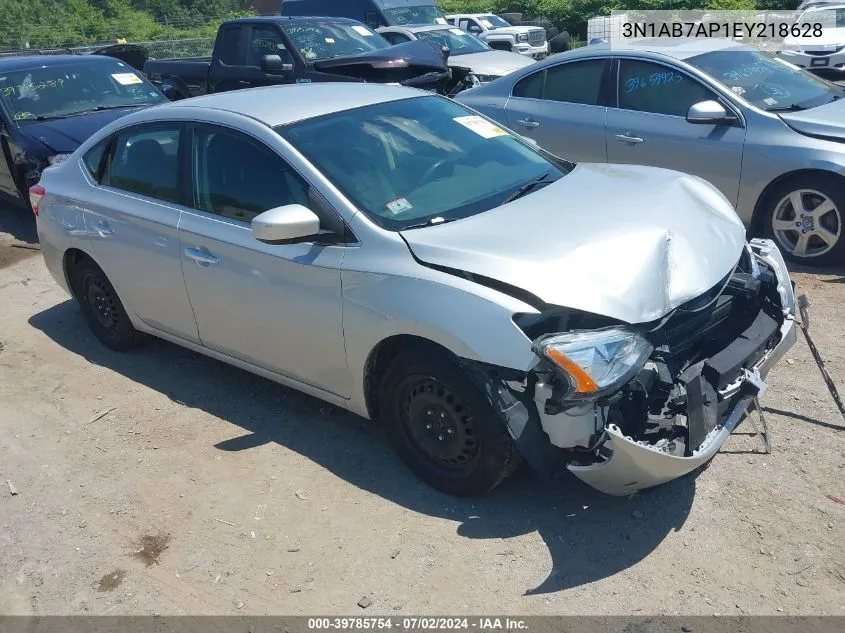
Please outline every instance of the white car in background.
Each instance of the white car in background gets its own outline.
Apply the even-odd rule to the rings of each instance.
[[[813,71],[845,71],[845,2],[838,4],[827,4],[811,6],[804,11],[798,21],[798,26],[821,24],[821,36],[812,36],[812,27],[806,37],[802,26],[800,36],[789,36],[782,41],[784,47],[780,54],[783,59],[803,68]]]
[[[515,52],[536,59],[541,59],[547,56],[549,52],[549,46],[544,28],[531,26],[514,26],[495,14],[455,14],[445,16],[448,23],[458,27],[474,35],[494,49]]]
[[[534,59],[512,52],[491,49],[488,45],[460,28],[440,25],[416,25],[414,26],[388,26],[382,27],[376,30],[393,45],[401,44],[414,40],[425,40],[434,42],[440,46],[448,48],[450,52],[448,64],[452,66],[471,68],[471,76],[477,84],[487,83],[522,68],[534,64]]]

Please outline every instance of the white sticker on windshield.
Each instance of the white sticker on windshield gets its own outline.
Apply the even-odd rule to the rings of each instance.
[[[487,28],[493,28],[493,27],[492,23],[488,20],[484,19],[480,20],[480,21],[483,26]]]
[[[457,117],[452,120],[471,130],[483,138],[488,139],[503,136],[509,136],[509,134],[503,129],[477,115]]]
[[[437,18],[436,19],[436,23],[439,24],[447,24],[447,20],[445,18],[439,17]]]
[[[335,43],[335,39],[330,37],[325,37],[327,38],[324,38],[326,43],[330,44],[334,44]]]
[[[396,215],[409,210],[413,208],[411,204],[407,199],[403,198],[398,198],[394,200],[387,203],[386,206],[390,212]]]
[[[449,29],[450,32],[456,35],[460,36],[467,35],[468,33],[458,28]]]
[[[778,100],[770,97],[768,97],[763,99],[762,98],[763,103],[770,106],[776,104]]]
[[[133,73],[118,73],[111,75],[113,79],[122,85],[131,85],[143,83],[140,77]]]
[[[353,25],[352,27],[355,31],[361,35],[366,36],[372,36],[373,34],[367,27],[360,25]]]

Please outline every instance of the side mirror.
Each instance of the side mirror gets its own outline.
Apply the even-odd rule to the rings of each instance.
[[[265,55],[261,57],[260,63],[260,67],[263,72],[269,74],[282,74],[293,70],[293,65],[288,63],[283,63],[282,59],[280,55]]]
[[[320,228],[320,224],[318,216],[308,208],[299,204],[290,204],[266,211],[253,218],[251,225],[252,231],[257,240],[269,243],[288,242],[318,235]]]
[[[467,29],[469,33],[476,35],[482,33],[482,29],[479,27],[474,25],[470,25]]]
[[[728,113],[726,109],[719,103],[713,100],[707,100],[692,105],[689,109],[686,118],[687,122],[694,124],[707,124],[714,125],[727,124],[736,120],[735,116]]]

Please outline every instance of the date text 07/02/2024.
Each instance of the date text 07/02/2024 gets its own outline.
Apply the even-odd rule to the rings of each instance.
[[[809,23],[791,24],[783,22],[627,22],[622,25],[621,33],[624,38],[670,38],[693,37],[716,38],[734,38],[747,37],[761,39],[782,39],[788,37],[821,37],[823,33],[823,23]]]
[[[495,631],[504,631],[527,630],[526,620],[501,617],[413,617],[407,616],[402,618],[380,617],[324,617],[308,619],[308,629],[317,631],[322,630],[366,631],[373,630],[386,630],[397,629],[401,631],[425,630],[429,631],[464,630]]]

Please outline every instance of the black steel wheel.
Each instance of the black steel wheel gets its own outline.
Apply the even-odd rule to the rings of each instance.
[[[456,361],[447,352],[429,348],[405,349],[391,361],[383,375],[378,397],[380,418],[385,423],[387,435],[394,450],[414,473],[433,488],[457,496],[478,496],[498,486],[519,464],[521,457],[503,422],[498,416],[484,394],[475,386]]]

